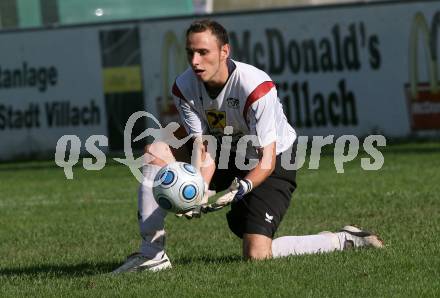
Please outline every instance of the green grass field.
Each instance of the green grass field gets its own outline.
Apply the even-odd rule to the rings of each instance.
[[[139,244],[136,211],[137,182],[125,166],[112,164],[97,173],[74,167],[74,180],[66,180],[62,169],[49,162],[12,163],[0,164],[0,296],[114,296],[241,296],[245,297],[278,296],[331,296],[412,297],[440,295],[440,143],[412,143],[389,146],[384,150],[385,164],[380,171],[365,172],[361,169],[359,158],[345,165],[345,174],[336,174],[331,155],[323,156],[319,170],[300,169],[298,179],[299,187],[277,235],[297,235],[337,229],[346,224],[354,223],[378,232],[386,242],[385,250],[363,250],[294,257],[257,262],[242,262],[240,242],[228,230],[224,211],[207,215],[201,219],[190,221],[169,216],[166,221],[168,254],[172,260],[174,268],[163,272],[112,276],[107,273],[118,266]]]

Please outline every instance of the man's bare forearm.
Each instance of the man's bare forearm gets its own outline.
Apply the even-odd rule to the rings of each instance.
[[[276,146],[275,142],[260,149],[260,158],[258,163],[256,167],[249,171],[249,173],[243,178],[250,180],[254,189],[268,178],[271,175],[275,168],[276,158]]]
[[[210,182],[214,174],[216,168],[215,163],[213,159],[207,150],[206,145],[204,145],[201,138],[197,137],[194,142],[193,154],[194,156],[192,158],[193,164],[200,172],[205,182],[209,185]]]

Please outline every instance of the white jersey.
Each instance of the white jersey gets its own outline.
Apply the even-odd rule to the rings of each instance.
[[[294,142],[296,138],[296,132],[288,122],[278,97],[275,85],[266,73],[248,64],[230,60],[236,65],[225,85],[216,98],[212,99],[208,94],[203,83],[195,75],[190,67],[177,78],[172,90],[174,101],[179,112],[181,121],[188,134],[196,136],[205,135],[212,135],[219,137],[225,134],[225,127],[232,127],[233,140],[237,141],[245,135],[255,136],[253,142],[248,144],[245,154],[247,158],[257,158],[256,149],[276,142],[276,151],[277,155],[288,149]]]

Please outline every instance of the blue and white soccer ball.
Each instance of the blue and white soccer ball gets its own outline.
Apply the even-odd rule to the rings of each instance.
[[[156,201],[161,208],[167,211],[177,213],[182,213],[190,210],[201,203],[204,193],[204,179],[196,169],[190,164],[182,162],[175,162],[165,166],[159,170],[154,179],[153,194]]]

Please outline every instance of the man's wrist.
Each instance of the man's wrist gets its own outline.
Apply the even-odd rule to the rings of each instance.
[[[252,181],[248,179],[240,179],[239,182],[240,186],[238,191],[237,194],[237,195],[241,197],[245,195],[251,191],[252,191],[253,185]]]

